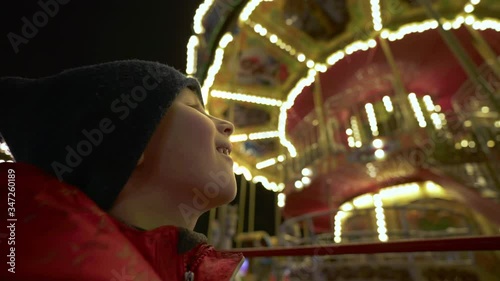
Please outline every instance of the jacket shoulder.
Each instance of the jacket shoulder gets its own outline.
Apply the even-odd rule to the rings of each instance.
[[[225,281],[234,280],[236,275],[244,261],[244,257],[241,253],[231,252],[227,252],[215,250],[212,246],[208,246],[209,249],[204,256],[198,267],[194,271],[195,276],[195,280],[204,281],[212,281],[216,280],[221,281]]]
[[[120,231],[112,219],[79,190],[71,185],[66,184],[30,165],[19,163],[0,164],[0,179],[10,178],[11,182],[0,181],[1,193],[5,192],[16,201],[9,213],[11,226],[10,231],[15,237],[6,243],[0,243],[2,249],[13,254],[10,267],[14,268],[15,274],[5,271],[0,274],[1,280],[106,280],[160,280],[153,269],[132,244]]]

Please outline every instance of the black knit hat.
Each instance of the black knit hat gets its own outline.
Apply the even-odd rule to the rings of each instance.
[[[173,68],[160,63],[134,60],[126,60],[81,67],[64,71],[56,75],[37,79],[14,77],[0,78],[0,131],[8,145],[16,161],[30,163],[56,176],[61,180],[76,186],[106,211],[110,208],[131,174],[155,129],[163,116],[181,90],[186,87],[192,89],[203,103],[199,84],[197,80],[185,76]]]

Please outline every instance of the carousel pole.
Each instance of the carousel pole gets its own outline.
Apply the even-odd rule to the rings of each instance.
[[[278,237],[281,224],[281,220],[282,216],[281,211],[281,207],[278,206],[278,198],[279,192],[275,192],[275,236]],[[287,173],[286,166],[281,162],[282,163],[278,163],[278,167],[281,167],[279,176],[281,180],[281,182],[285,182],[287,177]],[[284,153],[284,147],[280,146],[278,152],[279,150],[279,155],[283,155]]]
[[[299,126],[300,126],[300,134],[299,143],[300,149],[298,149],[303,151],[300,154],[300,160],[298,163],[299,165],[297,170],[300,174],[301,169],[305,167],[306,166],[308,161],[307,144],[307,135],[304,128],[305,126],[303,121]],[[296,153],[299,154],[299,152]]]
[[[483,57],[485,61],[491,68],[499,80],[500,78],[500,64],[498,60],[497,56],[480,33],[469,25],[464,25],[469,32],[473,38],[473,45],[482,57]]]
[[[408,94],[404,85],[401,74],[396,64],[395,59],[388,43],[385,39],[380,36],[379,39],[382,49],[389,65],[391,69],[393,77],[392,82],[394,89],[397,102],[401,107],[401,114],[404,120],[403,124],[405,124],[406,129],[411,130],[416,127],[416,119],[412,117],[412,110],[407,95]]]
[[[248,231],[248,232],[252,232],[254,231],[255,213],[256,185],[253,181],[250,181],[250,188],[249,209]]]
[[[320,82],[320,77],[319,72],[316,77],[316,81],[314,85],[314,89],[313,93],[314,99],[315,111],[318,122],[319,133],[318,140],[319,145],[320,149],[322,155],[328,157],[330,154],[328,142],[327,128],[326,125],[324,112],[323,107],[323,100],[321,87]],[[328,170],[327,165],[322,165],[322,172],[327,172]],[[328,161],[322,161],[322,164],[328,163]]]
[[[321,153],[323,157],[319,159],[321,164],[320,170],[322,175],[327,175],[331,168],[329,164],[330,162],[331,151],[330,150],[329,139],[325,118],[323,107],[324,103],[323,100],[323,96],[321,86],[320,74],[317,73],[313,91],[316,116],[318,121],[319,131],[319,145]],[[328,209],[332,210],[334,208],[332,196],[330,188],[330,181],[327,179],[324,183],[325,192],[327,199],[327,203]],[[334,229],[334,222],[329,215],[329,223],[332,230]]]
[[[302,168],[306,166],[310,165],[312,159],[312,155],[311,150],[312,146],[311,137],[310,128],[306,128],[304,139],[304,157],[305,155],[304,165],[302,165]]]
[[[228,216],[228,206],[229,205],[225,204],[217,208],[218,209],[217,214],[217,220],[219,223],[219,228],[220,226],[219,232],[220,238],[219,242],[217,246],[220,249],[227,249],[225,246],[227,242],[227,238],[225,234],[228,232],[228,227],[229,227],[227,218]]]
[[[495,92],[492,86],[481,76],[476,67],[474,63],[460,44],[455,36],[451,32],[447,32],[443,27],[441,22],[440,15],[433,9],[431,4],[429,0],[419,0],[424,7],[429,17],[434,18],[438,23],[438,29],[440,34],[443,39],[460,63],[462,67],[472,81],[482,89],[492,104],[496,111],[500,111],[500,106],[498,102],[495,97]]]
[[[246,198],[247,190],[247,186],[248,182],[247,181],[243,175],[241,175],[240,182],[240,187],[239,204],[238,209],[239,207],[238,214],[239,218],[238,219],[237,231],[237,235],[243,233],[245,217]],[[237,243],[237,248],[241,247],[241,243],[239,240]]]
[[[301,154],[301,159],[300,165],[298,170],[300,174],[301,169],[305,167],[308,163],[309,155],[307,151],[308,143],[308,136],[306,131],[305,133],[303,129],[301,132],[301,141],[300,143],[302,147],[303,152]]]
[[[213,241],[214,237],[213,236],[214,226],[215,228],[214,223],[216,219],[217,208],[211,208],[209,212],[209,217],[208,230],[207,237],[208,241],[212,244],[214,244],[219,241]]]
[[[281,209],[278,205],[278,197],[279,193],[277,192],[275,192],[275,235],[273,236],[278,236],[279,234],[280,225],[281,221]]]

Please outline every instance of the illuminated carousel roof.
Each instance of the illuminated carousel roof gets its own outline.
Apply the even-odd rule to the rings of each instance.
[[[439,105],[441,111],[453,110],[452,98],[470,77],[470,69],[456,56],[465,55],[475,68],[485,64],[485,51],[496,56],[500,53],[500,19],[500,2],[495,0],[449,1],[442,0],[422,1],[425,5],[409,0],[306,1],[284,0],[264,1],[260,0],[242,1],[206,0],[195,13],[194,34],[189,41],[187,72],[202,81],[203,92],[209,114],[232,121],[237,126],[232,138],[236,173],[263,184],[265,188],[287,194],[287,213],[291,216],[326,208],[325,189],[319,187],[294,193],[295,176],[283,167],[300,156],[301,130],[305,123],[317,126],[318,120],[315,109],[315,92],[319,90],[325,118],[331,117],[340,122],[348,122],[351,104],[382,102],[388,108],[399,87],[431,104]],[[334,189],[338,203],[381,186],[387,181],[398,181],[398,176],[377,177],[377,182],[367,172],[366,161],[357,162],[349,157],[364,157],[360,151],[345,157],[345,167],[338,167],[338,162],[335,170],[311,181],[349,181],[348,185]],[[401,181],[420,180],[420,176],[409,166],[400,177]],[[478,34],[488,48],[482,52],[477,46]],[[398,145],[404,145],[404,140],[399,140]],[[407,135],[409,143],[414,136]],[[388,173],[398,172],[389,168]],[[457,51],[451,45],[460,46]],[[348,145],[346,135],[343,144]],[[348,146],[357,146],[355,141]]]

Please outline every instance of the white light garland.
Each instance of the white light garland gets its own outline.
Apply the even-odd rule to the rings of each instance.
[[[232,100],[258,104],[278,107],[282,105],[283,102],[279,100],[269,98],[250,95],[245,94],[241,93],[235,93],[217,90],[212,90],[211,92],[211,96],[213,97]]]
[[[342,223],[343,221],[347,216],[346,212],[342,211],[338,211],[334,219],[334,242],[336,243],[340,243],[342,239],[341,240],[342,227]]]
[[[352,130],[353,134],[353,138],[352,139],[348,138],[349,144],[354,144],[350,147],[355,147],[360,148],[362,145],[361,135],[358,124],[357,119],[355,116],[352,116],[350,120]]]
[[[219,46],[216,51],[213,63],[208,70],[207,76],[203,84],[202,91],[202,95],[204,103],[207,104],[209,90],[212,86],[214,82],[216,74],[218,73],[221,67],[224,56],[224,50],[227,46],[233,39],[233,37],[230,33],[226,33],[219,42]]]
[[[188,49],[187,53],[187,57],[186,74],[190,75],[194,75],[196,73],[197,61],[196,54],[197,56],[197,48],[199,45],[199,41],[198,36],[195,35],[191,36],[188,42],[187,49]]]
[[[307,76],[305,78],[301,78],[295,86],[288,95],[287,99],[280,108],[279,122],[278,127],[280,142],[283,146],[287,148],[288,152],[292,158],[297,157],[297,152],[295,148],[291,142],[287,139],[286,134],[286,130],[287,112],[294,104],[296,98],[303,90],[306,86],[310,86],[315,80],[316,75],[317,71],[313,69],[310,69]]]
[[[244,166],[240,166],[237,162],[233,162],[233,172],[237,175],[243,175],[244,177],[247,181],[251,181],[254,183],[261,183],[266,190],[269,190],[275,192],[281,192],[285,189],[285,185],[284,183],[280,183],[278,184],[274,182],[269,182],[269,180],[265,177],[260,175],[254,176],[252,176],[251,172],[245,167]]]
[[[327,58],[326,63],[331,66],[335,65],[338,61],[342,60],[347,55],[353,54],[354,53],[358,51],[366,51],[377,46],[376,40],[372,39],[368,39],[370,40],[364,41],[358,40],[346,46],[343,50],[339,50],[333,53]]]
[[[240,14],[239,19],[244,22],[248,20],[250,16],[257,7],[262,1],[263,0],[252,0],[248,2]]]
[[[280,207],[281,208],[285,206],[286,195],[283,193],[279,193],[277,199],[277,203],[278,207]]]
[[[301,53],[297,53],[299,52],[289,44],[285,42],[275,34],[269,33],[267,29],[262,24],[256,23],[250,20],[246,20],[245,22],[248,26],[252,28],[254,32],[267,39],[271,43],[276,46],[285,51],[290,55],[296,57],[297,61],[305,63],[308,68],[319,68],[316,70],[320,71],[323,70],[323,72],[327,70],[323,67],[311,59],[307,58],[305,54]]]
[[[475,5],[479,4],[480,2],[480,0],[470,0],[472,1],[468,1],[470,2],[464,6],[464,12],[467,13],[472,13],[475,9]]]
[[[241,134],[237,135],[231,135],[230,138],[230,142],[234,143],[237,142],[243,142],[248,140],[248,135],[246,134]]]
[[[479,30],[493,29],[494,30],[500,32],[500,21],[497,19],[489,18],[485,18],[481,20],[476,19],[474,15],[470,14],[466,16],[458,15],[453,19],[448,21],[446,20],[441,21],[445,30],[458,29],[464,24],[471,25],[474,29]],[[391,31],[387,29],[383,29],[380,34],[381,37],[390,41],[394,41],[403,39],[406,35],[414,33],[420,33],[424,32],[428,30],[437,29],[439,25],[437,21],[433,19],[429,19],[422,22],[418,22],[410,23],[400,26],[397,31]]]
[[[393,112],[394,109],[393,106],[391,99],[389,96],[384,96],[382,100],[383,100],[383,103],[385,108],[387,112]]]
[[[375,31],[379,31],[383,28],[381,15],[380,6],[379,0],[370,0],[371,10],[372,17],[373,23],[373,27]]]
[[[277,162],[276,158],[272,158],[258,163],[256,164],[256,168],[260,170],[261,169],[269,167],[275,165]]]
[[[381,197],[379,194],[375,194],[374,196],[373,194],[373,203],[375,207],[375,212],[377,220],[376,223],[378,227],[377,229],[378,235],[379,233],[378,237],[381,242],[386,242],[389,240],[388,239],[385,216]]]
[[[423,128],[427,126],[427,124],[420,105],[415,93],[410,93],[408,96],[409,101],[419,124],[419,126]]]
[[[365,110],[367,114],[368,119],[371,131],[373,136],[378,136],[379,134],[378,128],[378,124],[375,113],[373,104],[369,103],[368,102],[365,106]]]
[[[266,139],[279,137],[279,132],[277,131],[268,131],[264,132],[260,132],[254,133],[249,134],[249,139],[252,140]]]
[[[193,21],[193,29],[196,34],[200,34],[204,33],[204,30],[202,22],[204,17],[214,3],[214,0],[206,0],[197,8]]]

